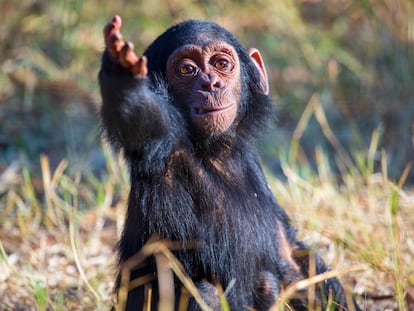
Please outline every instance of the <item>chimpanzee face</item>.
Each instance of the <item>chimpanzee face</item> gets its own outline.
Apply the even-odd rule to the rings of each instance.
[[[167,61],[166,70],[166,75],[170,88],[172,94],[188,114],[190,120],[201,132],[209,136],[222,133],[231,127],[236,118],[241,94],[240,67],[239,59],[237,53],[233,47],[225,42],[217,41],[213,41],[201,46],[192,44],[184,45],[174,50]]]

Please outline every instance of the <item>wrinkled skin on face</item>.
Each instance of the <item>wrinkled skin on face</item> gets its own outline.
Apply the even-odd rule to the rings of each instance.
[[[240,60],[236,50],[231,44],[218,40],[201,40],[202,44],[185,44],[175,49],[167,59],[165,73],[171,94],[177,103],[194,126],[205,136],[213,136],[224,132],[234,125],[238,115],[242,91]],[[109,53],[120,65],[131,72],[134,76],[143,78],[148,75],[147,60],[146,56],[137,56],[134,51],[134,45],[130,42],[123,41],[120,31],[122,22],[119,16],[115,16],[112,21],[105,26],[104,31],[105,42]],[[269,92],[266,70],[260,52],[256,49],[252,48],[247,51],[251,59],[256,66],[260,92],[266,96]]]
[[[175,50],[169,58],[167,62],[166,71],[167,78],[173,96],[179,98],[177,101],[184,105],[183,109],[186,110],[190,118],[191,122],[203,132],[212,135],[221,133],[227,130],[234,122],[236,118],[240,99],[241,88],[240,75],[240,66],[237,54],[233,47],[224,42],[212,42],[203,46],[191,45],[185,45]]]

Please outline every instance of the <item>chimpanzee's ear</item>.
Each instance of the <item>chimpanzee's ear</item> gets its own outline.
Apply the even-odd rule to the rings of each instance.
[[[249,48],[248,51],[249,56],[251,57],[259,72],[259,81],[261,89],[260,91],[265,95],[269,95],[269,86],[266,68],[265,69],[264,63],[262,57],[260,53],[257,49],[253,48]]]

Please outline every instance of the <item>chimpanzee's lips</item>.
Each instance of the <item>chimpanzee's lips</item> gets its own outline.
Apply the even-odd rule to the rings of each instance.
[[[229,104],[228,106],[222,107],[209,107],[205,106],[201,107],[194,107],[193,110],[193,115],[197,117],[200,117],[213,115],[218,114],[227,110],[232,107]]]
[[[202,115],[210,113],[221,109],[215,108],[202,108],[196,107],[195,110],[195,114],[200,115]]]

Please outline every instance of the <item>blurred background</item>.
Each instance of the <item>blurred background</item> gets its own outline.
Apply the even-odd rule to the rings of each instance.
[[[102,143],[98,115],[100,100],[97,78],[103,46],[102,28],[116,14],[123,16],[123,36],[134,43],[138,54],[171,24],[190,18],[211,19],[237,35],[246,47],[257,47],[265,59],[273,97],[278,110],[278,120],[258,145],[270,184],[278,199],[299,229],[300,238],[317,247],[329,267],[336,269],[347,289],[356,295],[364,310],[414,310],[414,197],[413,193],[414,171],[411,167],[414,160],[414,2],[410,0],[163,0],[140,1],[123,0],[0,0],[0,310],[108,310],[114,298],[111,294],[114,279],[116,255],[114,249],[121,230],[129,188],[128,173],[124,162]]]
[[[103,166],[97,112],[100,102],[97,78],[103,46],[102,28],[115,13],[121,15],[124,21],[123,36],[134,42],[138,53],[170,25],[186,18],[212,19],[237,34],[246,47],[258,47],[265,58],[273,96],[279,112],[276,126],[260,146],[265,163],[277,174],[280,158],[286,155],[295,129],[307,106],[310,110],[305,117],[305,129],[301,134],[297,160],[312,164],[316,145],[329,156],[335,167],[335,153],[346,152],[351,161],[358,161],[358,154],[369,149],[374,130],[380,142],[377,151],[385,150],[387,155],[388,174],[394,178],[399,178],[407,164],[412,163],[414,156],[413,138],[414,116],[414,6],[411,1],[393,0],[337,0],[229,1],[225,0],[187,1],[180,0],[118,1],[0,0],[1,22],[0,29],[0,170],[16,159],[25,165],[36,166],[39,160],[39,154],[45,153],[55,165],[63,158],[68,159],[73,168],[99,169]],[[313,112],[321,108],[334,138],[329,136]],[[379,154],[373,154],[375,165],[379,163]],[[311,102],[312,95],[317,102],[318,109]]]

